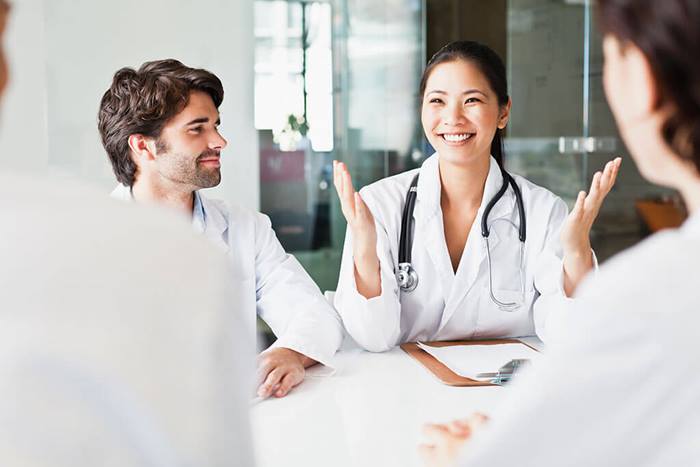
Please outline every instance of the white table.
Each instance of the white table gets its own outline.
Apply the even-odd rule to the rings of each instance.
[[[416,447],[423,441],[421,431],[423,424],[431,422],[443,422],[467,415],[474,411],[490,412],[501,398],[505,389],[498,387],[451,387],[443,384],[398,347],[389,352],[378,354],[361,351],[357,349],[340,352],[337,356],[338,369],[335,375],[327,377],[309,377],[285,398],[264,400],[251,408],[251,416],[258,467],[273,467],[300,466],[306,467],[383,466],[421,466]]]

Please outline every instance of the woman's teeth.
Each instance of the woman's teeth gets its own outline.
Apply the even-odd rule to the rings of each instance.
[[[474,133],[465,133],[463,134],[444,134],[442,135],[444,139],[448,142],[461,142],[466,140],[472,137]]]

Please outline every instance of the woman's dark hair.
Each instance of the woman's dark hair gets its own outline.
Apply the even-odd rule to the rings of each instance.
[[[696,0],[597,0],[598,17],[603,33],[612,35],[624,43],[631,43],[640,49],[649,62],[660,94],[659,106],[668,105],[674,110],[663,125],[662,134],[667,144],[681,157],[692,162],[700,172],[700,59],[700,2]]]
[[[505,65],[498,54],[486,45],[472,41],[455,41],[444,46],[430,59],[423,73],[420,84],[420,95],[422,100],[426,89],[427,81],[434,68],[440,64],[461,60],[473,62],[481,71],[487,79],[498,100],[499,106],[507,105],[509,98]],[[503,136],[503,130],[497,129],[491,145],[491,155],[495,158],[499,165],[503,166],[504,157]]]
[[[144,63],[138,70],[123,68],[116,72],[111,85],[102,98],[98,115],[98,126],[104,148],[108,154],[117,180],[126,186],[133,186],[137,168],[131,157],[128,139],[131,134],[139,134],[158,139],[165,124],[186,107],[191,91],[197,90],[207,93],[218,109],[223,99],[224,93],[222,84],[218,77],[206,70],[190,68],[176,60],[168,59]]]

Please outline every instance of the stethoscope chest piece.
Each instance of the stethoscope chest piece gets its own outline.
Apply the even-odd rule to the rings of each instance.
[[[402,291],[409,292],[413,291],[417,287],[418,281],[418,276],[415,270],[412,268],[410,263],[399,263],[397,272],[396,273],[397,281],[399,286]]]

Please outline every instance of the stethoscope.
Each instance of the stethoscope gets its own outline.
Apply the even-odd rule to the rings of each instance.
[[[521,191],[512,176],[501,167],[501,172],[503,179],[503,183],[499,190],[486,205],[481,220],[481,235],[485,239],[489,276],[489,291],[491,300],[501,309],[505,311],[513,311],[521,306],[523,302],[504,302],[495,297],[493,290],[493,279],[489,241],[490,229],[488,222],[489,215],[495,205],[503,197],[510,184],[515,195],[520,224],[516,227],[512,221],[505,220],[517,229],[520,242],[520,277],[521,295],[524,300],[524,290],[525,290],[523,261],[524,257],[524,243],[526,239],[526,221]],[[417,272],[411,265],[411,255],[413,240],[413,215],[417,193],[419,174],[415,174],[407,194],[402,217],[399,241],[399,261],[396,276],[400,289],[405,292],[410,292],[416,289],[419,280]]]

